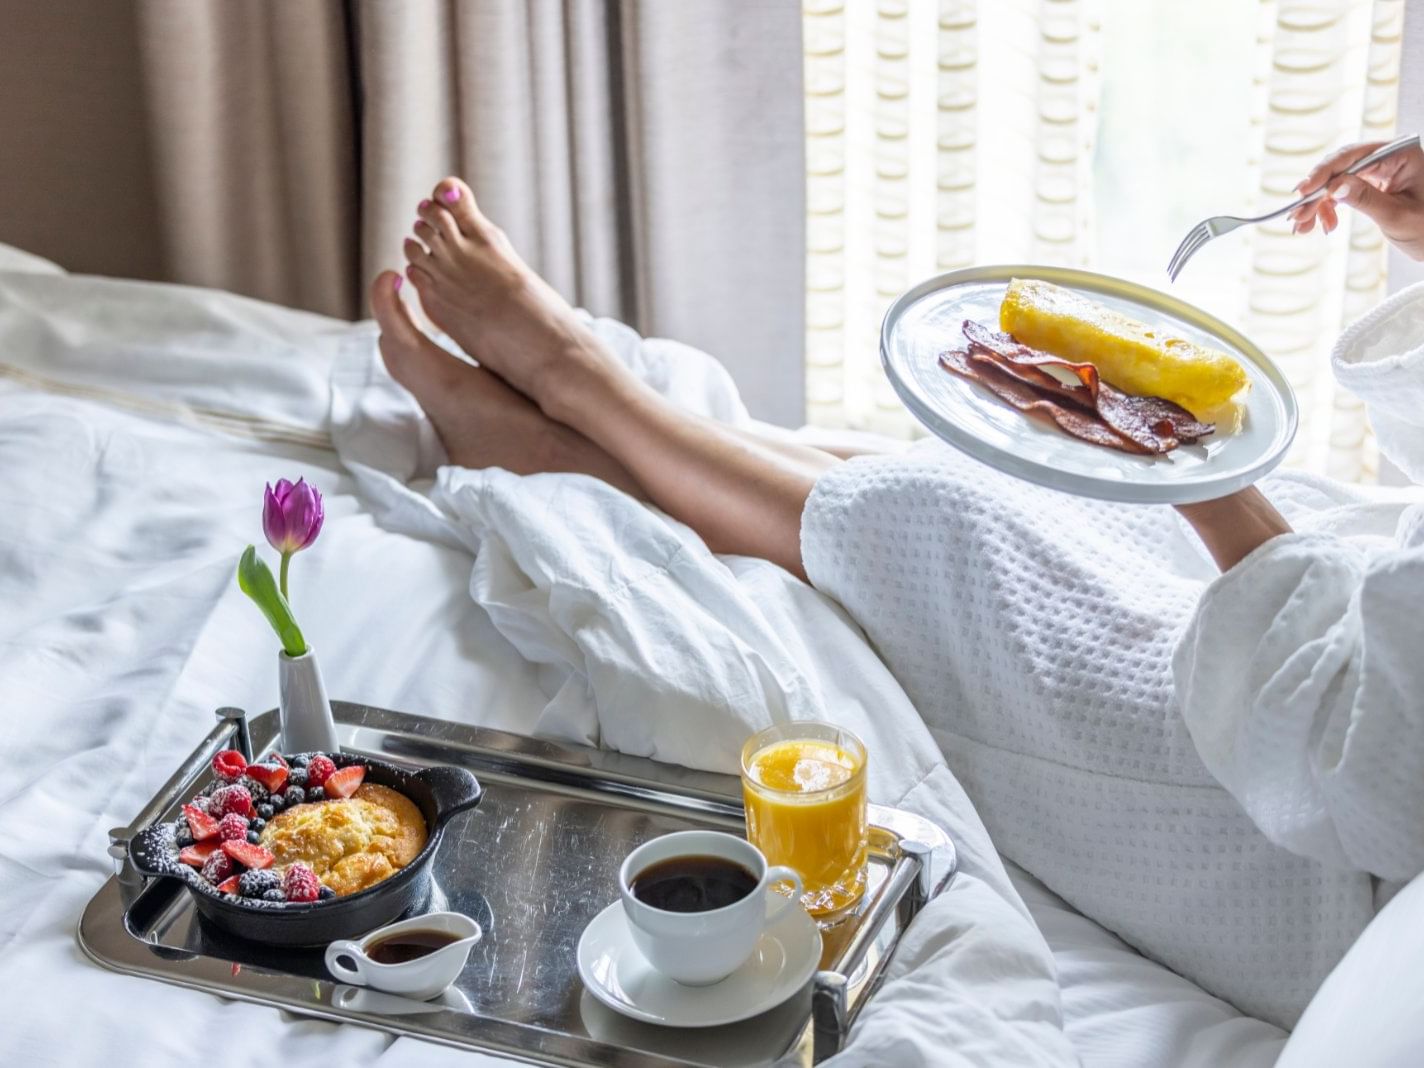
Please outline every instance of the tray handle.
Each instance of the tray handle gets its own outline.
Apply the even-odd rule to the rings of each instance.
[[[902,932],[934,894],[932,867],[933,848],[925,843],[907,839],[899,844],[899,855],[883,889],[847,949],[838,969],[817,971],[813,981],[812,1008],[813,1042],[812,1063],[817,1064],[843,1050],[851,1028],[861,1009],[879,985],[893,951],[882,954],[865,980],[860,996],[851,1001],[851,983],[892,914],[897,915]]]
[[[110,855],[120,862],[119,878],[131,884],[136,877],[129,854],[131,841],[144,829],[152,825],[175,803],[191,790],[199,777],[206,771],[215,755],[229,746],[236,746],[248,760],[252,758],[252,748],[245,710],[225,706],[216,710],[217,723],[199,745],[146,806],[136,815],[127,827],[114,828],[110,832]]]

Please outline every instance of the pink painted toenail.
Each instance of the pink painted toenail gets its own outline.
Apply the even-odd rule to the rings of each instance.
[[[448,203],[454,203],[461,197],[461,190],[457,187],[451,187],[442,194],[443,199]]]
[[[399,292],[403,284],[404,280],[403,276],[397,274],[394,279],[393,286],[394,291]]]
[[[431,205],[432,202],[428,199],[422,199],[419,203],[418,207],[422,210],[428,209]]]

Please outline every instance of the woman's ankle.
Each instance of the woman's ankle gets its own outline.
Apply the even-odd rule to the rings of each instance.
[[[578,346],[552,367],[535,400],[546,416],[597,441],[599,418],[612,410],[623,408],[633,393],[645,387],[618,358],[600,346],[596,347]]]

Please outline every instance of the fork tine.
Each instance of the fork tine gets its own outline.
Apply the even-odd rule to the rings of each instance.
[[[1181,253],[1174,263],[1168,267],[1169,280],[1174,282],[1189,260],[1212,238],[1208,230],[1203,229],[1195,234],[1194,239]]]
[[[1184,257],[1191,254],[1189,250],[1195,242],[1199,241],[1205,229],[1205,223],[1200,223],[1191,228],[1172,256],[1167,269],[1170,277],[1174,278],[1177,270]]]

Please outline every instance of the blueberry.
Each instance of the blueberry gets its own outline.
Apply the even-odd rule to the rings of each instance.
[[[259,817],[251,820],[249,824],[249,830],[256,832],[260,832],[266,827],[266,820]]]
[[[256,845],[260,843],[260,835],[255,831],[249,830],[246,835],[246,841],[251,844]]]
[[[275,793],[269,798],[268,805],[274,812],[279,812],[286,807],[286,796],[282,793]]]
[[[264,891],[261,899],[272,902],[285,902],[286,898],[284,892],[279,888],[274,888]]]
[[[180,848],[192,845],[195,840],[187,823],[186,820],[179,820],[176,825],[175,836],[175,843]]]
[[[319,888],[319,900],[329,900],[336,897],[336,892],[327,886],[323,885]]]
[[[287,805],[295,805],[303,803],[306,799],[305,791],[300,786],[290,786],[284,792],[283,796]]]
[[[307,799],[312,802],[323,800],[325,796],[324,787],[316,786],[307,791]]]
[[[311,754],[297,754],[290,757],[287,761],[292,768],[305,768],[309,763],[311,758]]]
[[[296,767],[291,770],[289,774],[288,781],[289,786],[305,787],[308,779],[308,773],[306,769],[301,767]]]
[[[264,821],[271,819],[274,814],[274,810],[272,804],[268,803],[263,803],[256,806],[257,817]]]

